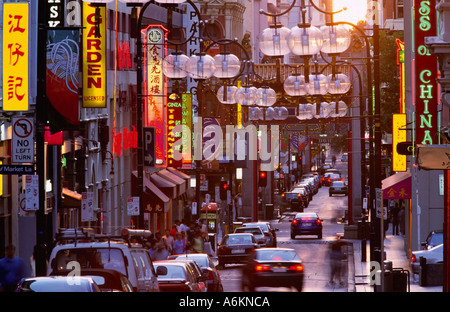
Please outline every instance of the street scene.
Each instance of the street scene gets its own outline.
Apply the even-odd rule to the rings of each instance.
[[[3,49],[0,109],[0,295],[36,292],[54,293],[129,292],[152,293],[143,298],[168,298],[170,308],[273,307],[299,293],[444,293],[450,291],[450,208],[450,79],[450,0],[110,0],[10,1],[0,3],[2,49]]]

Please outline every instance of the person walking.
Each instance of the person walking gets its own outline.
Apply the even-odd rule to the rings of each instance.
[[[0,260],[0,292],[14,292],[17,286],[21,279],[30,276],[30,270],[23,259],[19,257],[15,257],[15,253],[16,249],[14,245],[11,244],[6,247],[5,252],[5,257]]]
[[[343,266],[343,260],[345,259],[345,255],[342,249],[344,243],[342,241],[339,236],[337,239],[330,244],[329,256],[330,264],[330,277],[329,286],[333,286],[337,284],[340,286],[345,286],[345,282],[343,280],[344,267]]]
[[[183,240],[182,239],[182,234],[180,233],[176,233],[175,235],[175,239],[173,245],[173,254],[181,254],[185,253],[185,244]]]

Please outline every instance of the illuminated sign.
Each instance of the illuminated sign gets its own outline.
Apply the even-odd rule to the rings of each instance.
[[[182,132],[175,132],[174,128],[178,125],[182,125],[182,98],[175,94],[169,96],[167,104],[167,166],[178,168],[182,167],[182,160],[175,159],[174,154],[175,156],[174,150],[177,149],[180,153],[183,145],[176,144],[182,136]]]
[[[186,126],[192,130],[192,94],[188,93],[182,93],[182,125]],[[183,130],[182,139],[182,158],[183,164],[192,164],[192,148],[191,150],[192,143],[190,145],[188,141],[189,140],[192,142],[193,138],[192,135],[192,131],[186,132],[186,134]]]
[[[406,128],[407,119],[406,114],[393,114],[392,119],[393,123],[392,130],[392,155],[393,153],[392,161],[393,171],[406,171],[407,167],[406,159],[406,155],[402,155],[398,153],[397,148],[396,149],[398,143],[405,142],[407,138],[406,133],[405,127]]]
[[[415,38],[415,106],[415,142],[419,144],[434,144],[437,139],[437,99],[438,99],[436,78],[438,74],[436,55],[431,54],[424,43],[425,37],[433,36],[437,36],[436,19],[435,0],[414,0],[415,16],[414,28]]]
[[[101,7],[95,8],[88,3],[83,2],[83,83],[83,108],[106,108],[106,7]],[[98,9],[100,13],[99,19],[96,21],[96,9]],[[96,27],[96,22],[98,22],[98,27]]]
[[[127,128],[123,128],[123,134],[122,132],[114,133],[113,136],[114,153],[119,157],[121,156],[123,151],[133,148],[137,148],[137,132],[134,126],[133,126],[131,131],[127,131],[129,130]]]
[[[4,3],[3,14],[3,111],[28,111],[29,107],[28,74],[29,46],[28,42],[29,34],[29,20],[28,3]]]
[[[400,39],[396,38],[395,42],[396,42],[398,48],[397,49],[397,64],[399,67],[399,74],[400,80],[399,84],[400,88],[399,92],[400,98],[400,108],[399,112],[401,113],[405,113],[405,74],[404,43]]]
[[[151,127],[155,127],[155,153],[157,166],[165,166],[167,161],[166,156],[166,137],[167,133],[165,129],[165,111],[164,106],[167,96],[166,90],[167,86],[162,70],[162,61],[166,54],[166,49],[165,40],[167,36],[167,29],[160,25],[150,25],[145,29],[141,31],[144,36],[145,56],[144,64],[146,81],[145,87],[146,101],[145,113],[146,112],[145,126]]]

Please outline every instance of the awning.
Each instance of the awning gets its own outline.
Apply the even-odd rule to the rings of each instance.
[[[81,208],[81,203],[82,195],[78,193],[67,188],[63,188],[62,191],[63,198],[62,203],[62,207],[65,208]]]
[[[150,177],[150,181],[156,185],[166,196],[172,199],[176,198],[178,196],[177,191],[177,185],[160,176],[157,174],[152,174]]]
[[[175,168],[169,167],[167,167],[167,170],[172,173],[188,181],[190,180],[190,176],[180,171]]]
[[[383,180],[382,181],[383,199],[411,199],[411,190],[412,192],[411,183],[411,172],[399,172]]]
[[[172,173],[166,169],[165,169],[158,171],[156,174],[173,183],[177,185],[177,189],[178,193],[177,196],[179,196],[185,193],[186,192],[187,184],[187,180],[184,179],[173,173]]]
[[[170,199],[154,184],[146,177],[144,175],[143,181],[145,188],[143,203],[144,212],[153,213],[165,213],[169,211],[170,207]],[[133,187],[137,187],[137,171],[133,171],[133,180],[132,178]]]

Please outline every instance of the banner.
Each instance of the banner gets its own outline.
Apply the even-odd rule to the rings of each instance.
[[[83,2],[83,51],[83,108],[106,108],[106,33],[106,7],[92,7],[88,2]],[[96,10],[99,11],[98,22],[96,18]]]
[[[46,89],[48,101],[47,110],[47,114],[50,125],[50,131],[72,130],[77,129],[80,123],[79,118],[79,52],[80,54],[79,30],[55,29],[47,30],[47,66]]]
[[[3,3],[3,14],[3,111],[28,111],[29,107],[29,79],[28,75],[29,69],[29,7],[28,3]]]
[[[393,123],[392,130],[392,163],[393,171],[397,172],[402,171],[407,171],[407,160],[406,155],[402,155],[398,153],[397,148],[397,144],[406,141],[407,137],[406,125],[407,123],[407,118],[406,114],[393,114],[392,123]]]

